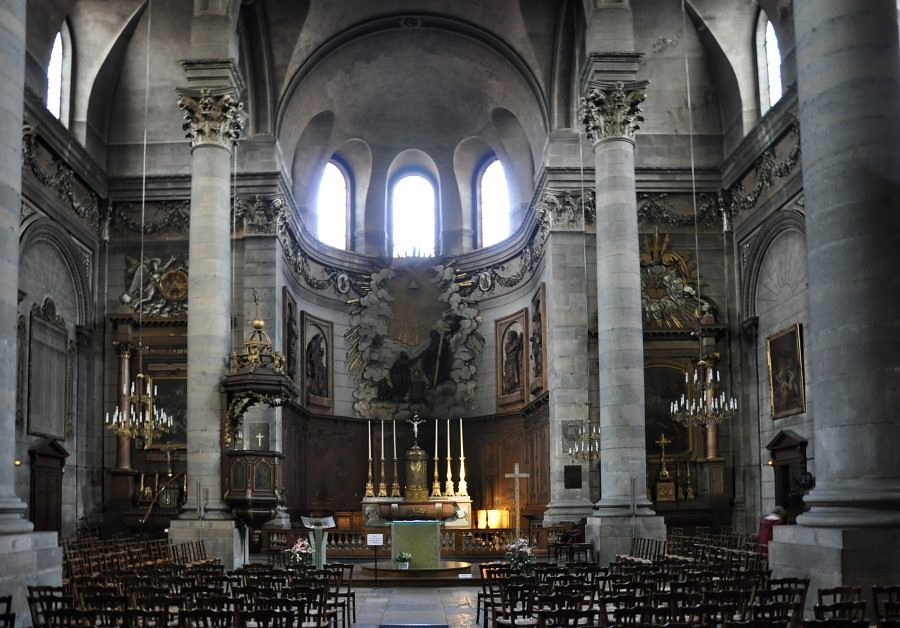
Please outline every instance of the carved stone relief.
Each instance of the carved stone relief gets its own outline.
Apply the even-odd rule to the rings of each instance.
[[[173,255],[167,259],[156,257],[144,257],[142,261],[135,257],[126,256],[126,291],[121,298],[122,302],[130,306],[136,313],[140,312],[146,316],[172,317],[186,314],[188,306],[188,263],[186,259]]]
[[[800,130],[799,121],[795,121],[787,137],[778,144],[768,147],[758,158],[751,173],[749,173],[727,190],[727,195],[731,212],[735,216],[754,209],[767,190],[773,187],[779,179],[787,178],[796,168],[801,158]],[[784,154],[784,158],[779,158],[779,154]],[[748,185],[750,189],[746,191]]]
[[[642,225],[650,225],[680,227],[693,227],[695,223],[691,195],[687,194],[652,193],[638,193],[638,222]],[[721,224],[724,207],[724,200],[718,195],[701,193],[697,195],[697,214],[698,226],[713,227]]]
[[[186,236],[189,228],[190,204],[188,200],[167,200],[147,203],[145,207],[145,217],[143,231],[144,235],[167,234]],[[121,234],[126,232],[141,233],[141,226],[140,205],[129,202],[115,203],[111,213],[112,229],[116,232]],[[150,219],[145,219],[148,214]]]
[[[568,190],[548,190],[544,191],[538,204],[538,211],[546,212],[550,221],[550,230],[555,231],[583,231],[587,225],[595,224],[595,206],[594,191],[590,189],[585,189],[583,194]]]

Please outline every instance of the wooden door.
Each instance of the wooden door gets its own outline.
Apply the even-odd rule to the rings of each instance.
[[[52,440],[42,441],[39,446],[29,450],[31,466],[30,515],[35,531],[52,531],[61,532],[62,520],[62,481],[63,469],[68,453],[60,444]]]

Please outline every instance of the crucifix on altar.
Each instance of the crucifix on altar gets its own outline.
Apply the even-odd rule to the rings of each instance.
[[[520,488],[519,483],[520,479],[525,479],[530,477],[530,474],[526,473],[521,473],[519,463],[514,463],[514,472],[505,474],[505,478],[512,478],[514,481],[514,506],[516,538],[517,539],[521,538],[520,529],[520,509],[521,505],[520,500]]]

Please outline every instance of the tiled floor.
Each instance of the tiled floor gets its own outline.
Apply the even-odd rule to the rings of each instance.
[[[360,628],[376,628],[381,624],[445,624],[453,628],[481,626],[475,623],[478,587],[466,587],[422,588],[356,588],[357,608],[357,621],[353,626]]]

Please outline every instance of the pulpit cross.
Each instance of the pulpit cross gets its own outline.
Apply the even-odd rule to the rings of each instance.
[[[525,479],[530,477],[530,474],[526,473],[520,473],[519,463],[514,463],[514,472],[505,474],[505,477],[514,479],[514,493],[515,515],[516,540],[520,539],[520,488],[519,483],[520,479]]]

